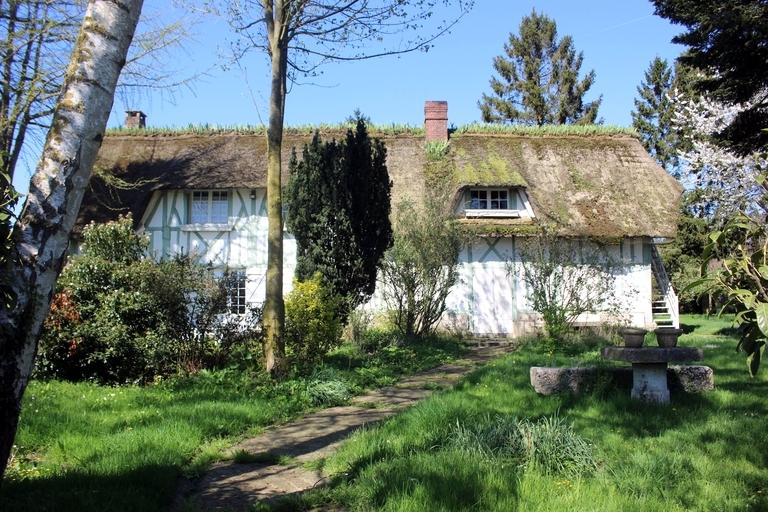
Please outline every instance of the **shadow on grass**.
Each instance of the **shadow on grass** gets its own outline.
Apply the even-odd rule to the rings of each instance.
[[[739,327],[734,326],[730,326],[719,329],[714,333],[715,335],[728,336],[737,338],[741,337],[741,331]]]
[[[679,328],[683,330],[683,334],[690,334],[694,332],[701,324],[689,324],[681,323]]]
[[[178,468],[171,465],[146,465],[135,469],[109,475],[70,471],[65,474],[24,480],[4,480],[0,493],[0,508],[5,512],[26,512],[33,511],[48,512],[99,510],[114,512],[154,511],[167,510],[173,499],[172,494],[178,474]]]
[[[354,490],[365,489],[358,498],[366,506],[375,509],[387,508],[397,510],[514,510],[519,494],[518,487],[521,468],[513,464],[500,464],[496,461],[486,460],[464,451],[447,449],[438,449],[425,452],[416,452],[394,458],[382,459],[364,471],[352,471],[357,475],[353,480],[350,475],[336,480],[332,485],[337,487],[353,481],[351,501],[355,503]],[[497,502],[501,496],[503,504]]]

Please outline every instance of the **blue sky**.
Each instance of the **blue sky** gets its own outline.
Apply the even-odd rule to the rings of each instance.
[[[575,47],[584,53],[583,73],[594,68],[598,77],[586,99],[591,100],[602,94],[604,99],[598,115],[608,124],[630,125],[636,88],[651,60],[657,55],[672,61],[682,49],[669,41],[681,30],[653,14],[653,8],[648,0],[546,0],[534,1],[498,0],[476,0],[475,8],[450,33],[439,39],[430,51],[357,62],[333,64],[324,67],[322,76],[313,80],[314,84],[293,86],[286,102],[286,121],[288,125],[341,122],[358,108],[376,123],[402,123],[422,125],[424,100],[447,100],[449,104],[449,123],[458,126],[480,120],[477,100],[489,89],[493,58],[501,53],[510,32],[517,32],[521,18],[535,9],[553,18],[557,23],[559,35],[573,35]],[[209,15],[200,18],[191,28],[192,38],[170,56],[166,65],[175,76],[186,77],[205,71],[206,76],[175,92],[156,90],[116,98],[108,126],[117,127],[123,123],[125,110],[141,110],[147,113],[149,126],[184,126],[192,124],[232,125],[265,124],[267,120],[268,64],[266,55],[253,53],[238,66],[225,70],[220,67],[232,36],[224,19]],[[188,14],[172,6],[171,0],[145,0],[144,16],[152,20],[172,20]],[[31,146],[14,181],[18,190],[24,194],[39,151]]]
[[[316,84],[293,86],[286,103],[286,124],[310,124],[341,121],[358,107],[376,123],[405,123],[420,125],[423,121],[423,102],[428,99],[449,101],[449,122],[458,126],[479,120],[478,100],[483,92],[488,92],[493,57],[501,53],[510,32],[517,31],[521,18],[535,9],[555,19],[560,35],[573,35],[576,48],[584,53],[583,72],[594,68],[598,77],[587,99],[603,94],[603,102],[599,114],[607,124],[629,125],[636,89],[650,61],[657,55],[673,61],[682,48],[669,42],[681,29],[652,14],[653,8],[648,0],[545,0],[541,1],[477,0],[474,10],[428,52],[359,62],[332,64],[323,68],[324,75],[313,80]],[[182,75],[210,69],[209,75],[171,96],[167,92],[137,95],[129,101],[117,99],[109,126],[121,126],[126,108],[142,110],[148,114],[148,124],[158,126],[183,126],[189,124],[261,124],[267,121],[268,65],[265,55],[253,54],[240,67],[224,71],[216,67],[231,38],[223,20],[210,16],[201,19],[193,29],[193,39],[174,55],[172,64]],[[145,12],[154,17],[160,12],[173,16],[168,10],[168,0],[146,0]]]

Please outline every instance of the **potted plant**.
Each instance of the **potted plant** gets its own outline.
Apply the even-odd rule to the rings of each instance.
[[[683,332],[683,330],[671,327],[660,327],[654,331],[656,335],[657,341],[659,346],[663,348],[671,348],[676,346],[679,337]]]
[[[619,330],[619,333],[622,337],[624,342],[624,346],[628,348],[640,348],[643,344],[645,335],[648,331],[646,329],[633,327],[624,327]]]

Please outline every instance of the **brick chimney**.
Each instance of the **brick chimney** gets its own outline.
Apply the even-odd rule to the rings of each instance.
[[[138,128],[142,129],[146,127],[146,115],[141,111],[126,111],[125,121],[124,124],[125,128]]]
[[[427,142],[440,141],[444,142],[448,140],[448,114],[448,105],[447,101],[426,101],[424,109],[425,113],[425,137]]]

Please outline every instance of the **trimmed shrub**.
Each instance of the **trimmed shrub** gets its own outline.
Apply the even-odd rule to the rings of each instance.
[[[286,352],[292,363],[300,369],[310,368],[332,349],[338,346],[341,340],[342,323],[338,313],[343,310],[343,300],[323,284],[321,275],[317,272],[311,279],[304,281],[294,281],[294,287],[285,300],[286,324],[285,328]]]

